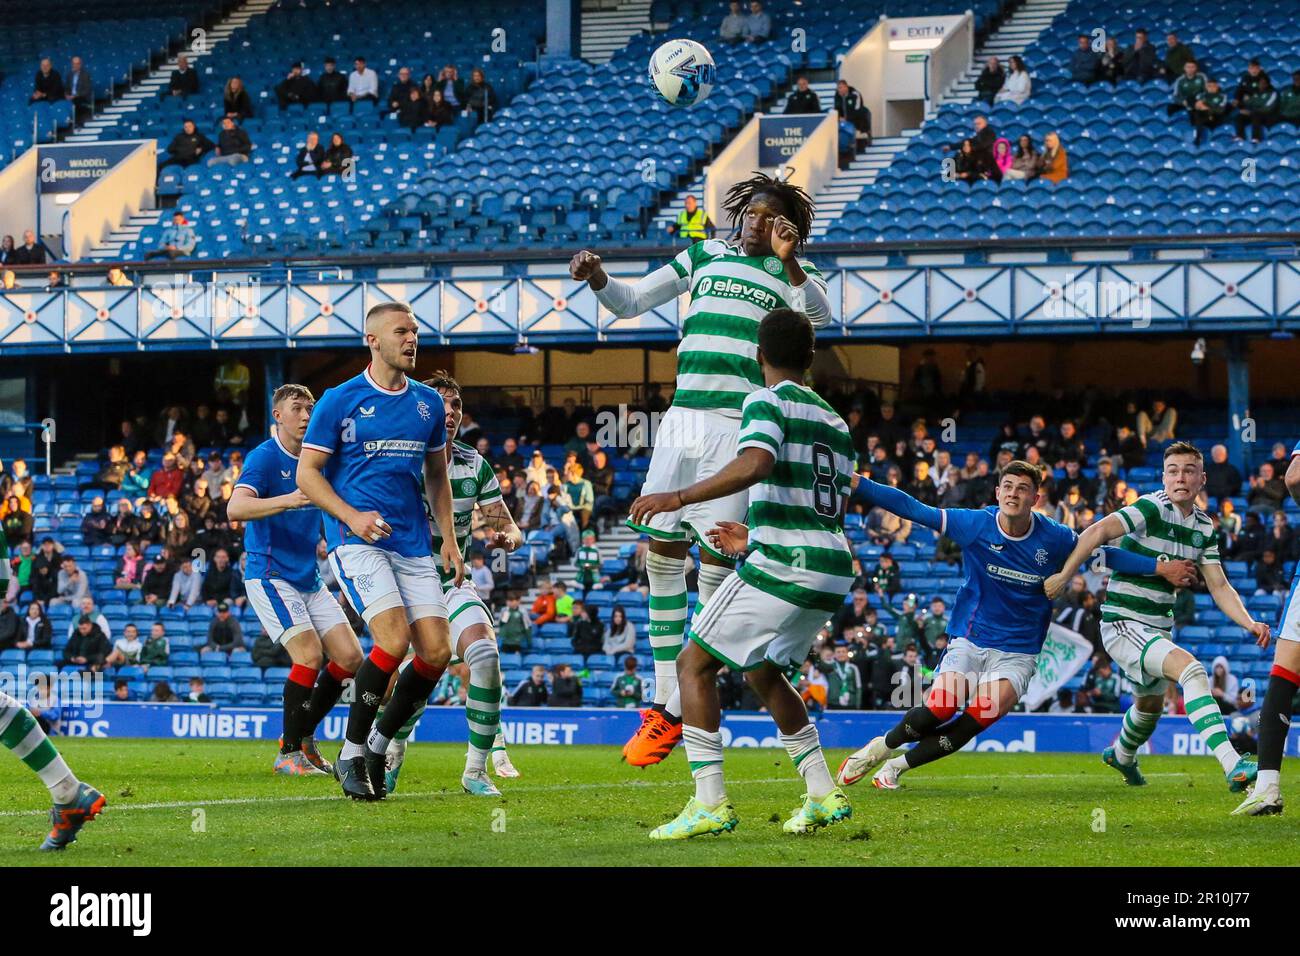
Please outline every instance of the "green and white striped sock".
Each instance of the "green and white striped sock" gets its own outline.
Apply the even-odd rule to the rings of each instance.
[[[0,691],[0,741],[38,775],[49,790],[55,803],[63,804],[71,802],[76,796],[79,782],[30,712],[19,701]]]
[[[466,773],[484,771],[487,757],[495,745],[500,719],[501,693],[501,679],[499,654],[495,641],[486,639],[476,641],[467,648],[463,656],[469,668],[469,682],[466,707],[469,742],[466,764]]]
[[[691,773],[696,785],[696,799],[708,807],[715,807],[727,798],[723,776],[723,743],[720,731],[711,732],[683,725],[683,740]]]
[[[1219,705],[1210,692],[1209,680],[1203,665],[1195,661],[1179,676],[1179,683],[1183,688],[1187,718],[1195,728],[1209,750],[1219,762],[1226,774],[1232,770],[1240,758],[1230,741]]]
[[[398,730],[393,739],[397,741],[405,742],[410,737],[428,706],[427,700],[419,705],[408,720]]]
[[[1140,748],[1152,735],[1160,717],[1159,713],[1148,713],[1138,710],[1135,703],[1126,711],[1120,733],[1114,745],[1115,753],[1119,762],[1126,765],[1133,763]]]
[[[677,689],[676,659],[682,648],[686,620],[687,596],[684,559],[666,557],[652,552],[647,556],[646,567],[650,590],[648,635],[654,662],[655,684],[654,704],[665,705]]]
[[[506,750],[506,742],[503,734],[500,730],[498,724],[498,730],[494,738],[491,750],[493,752],[502,751]],[[499,702],[499,710],[508,704],[508,697],[504,685],[504,680],[502,677],[501,682],[502,686]]]
[[[807,788],[807,793],[815,799],[820,799],[835,789],[820,743],[819,732],[814,724],[810,723],[794,735],[779,734],[780,739],[796,768],[805,781]]]

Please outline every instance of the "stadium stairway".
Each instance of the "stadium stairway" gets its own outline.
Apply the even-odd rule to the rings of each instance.
[[[607,63],[617,51],[623,48],[632,36],[651,29],[650,14],[651,0],[584,0],[582,5],[580,49],[582,59],[597,65]]]
[[[130,217],[116,228],[104,239],[92,247],[86,258],[90,261],[101,262],[111,262],[121,259],[124,244],[140,238],[145,230],[158,224],[164,215],[164,210],[160,209],[143,210],[138,214]]]
[[[933,120],[943,105],[971,103],[975,97],[974,83],[989,56],[998,56],[1005,67],[1008,56],[1022,54],[1069,5],[1069,0],[1025,0],[976,51],[973,63],[925,115],[925,122]],[[889,167],[897,156],[905,151],[914,137],[922,133],[922,128],[904,129],[899,136],[876,138],[868,149],[856,157],[847,169],[840,170],[815,197],[818,211],[818,223],[811,232],[814,237],[821,237],[845,209],[857,203],[866,187],[875,182],[881,171]]]
[[[651,230],[653,234],[663,234],[670,225],[676,222],[678,214],[684,210],[686,196],[693,195],[702,203],[705,183],[706,164],[690,182],[675,194],[671,201],[661,206],[654,218]],[[817,94],[822,107],[828,109],[833,106],[836,82],[832,79],[823,81],[810,81],[810,88]],[[792,85],[778,101],[763,111],[768,115],[777,115],[783,113],[790,94],[796,88]],[[724,148],[724,144],[717,147],[718,153]]]
[[[176,65],[176,56],[172,56],[133,87],[103,113],[86,123],[80,131],[68,137],[67,142],[88,142],[100,140],[123,119],[135,114],[143,103],[156,102]],[[204,76],[204,65],[236,29],[247,24],[253,17],[263,14],[275,4],[276,0],[247,0],[207,31],[201,49],[192,43],[180,52],[188,57],[191,66]],[[205,83],[223,83],[222,77],[208,75],[203,78]]]

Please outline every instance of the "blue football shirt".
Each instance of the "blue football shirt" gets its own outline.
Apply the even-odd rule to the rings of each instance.
[[[247,579],[281,578],[305,594],[317,590],[320,584],[316,560],[316,546],[321,534],[322,512],[313,505],[250,521],[245,526],[244,543],[247,559],[245,575]],[[296,473],[298,458],[288,452],[280,442],[277,434],[252,450],[248,455],[236,486],[246,488],[258,497],[265,499],[291,493],[297,488]]]
[[[341,499],[359,511],[377,511],[391,528],[390,536],[374,543],[362,541],[342,522],[325,513],[323,517],[326,540],[331,551],[344,544],[369,544],[409,558],[432,555],[430,523],[425,511],[423,469],[426,456],[444,450],[447,441],[444,402],[437,391],[407,377],[399,390],[381,388],[371,377],[368,368],[358,375],[325,392],[316,404],[302,445],[331,455],[323,473]]]

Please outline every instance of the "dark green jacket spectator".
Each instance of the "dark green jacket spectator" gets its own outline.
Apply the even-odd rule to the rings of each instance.
[[[1189,77],[1180,73],[1178,80],[1173,84],[1173,101],[1187,108],[1192,108],[1197,100],[1203,97],[1206,85],[1204,76],[1198,73]]]
[[[861,677],[857,666],[848,661],[841,662],[837,661],[825,662],[818,659],[814,665],[828,678],[827,709],[860,709],[862,698]]]
[[[522,608],[512,608],[507,607],[501,611],[500,622],[497,634],[502,649],[515,650],[527,647],[530,641],[531,631],[526,617]]]
[[[1212,119],[1217,122],[1227,113],[1229,105],[1226,94],[1221,89],[1215,92],[1204,92],[1199,98],[1207,107]]]
[[[1267,117],[1276,116],[1279,106],[1279,94],[1274,90],[1257,90],[1245,96],[1242,105],[1242,109],[1249,112],[1252,116]]]
[[[1184,74],[1184,67],[1187,62],[1196,60],[1194,54],[1186,44],[1179,42],[1175,46],[1168,48],[1163,60],[1163,72],[1166,78],[1172,79],[1177,77],[1181,78]]]
[[[1279,114],[1281,119],[1300,125],[1300,81],[1296,81],[1291,87],[1285,88],[1279,92]]]
[[[141,666],[166,665],[169,659],[169,642],[166,636],[155,637],[151,635],[146,639],[140,654],[140,662]]]

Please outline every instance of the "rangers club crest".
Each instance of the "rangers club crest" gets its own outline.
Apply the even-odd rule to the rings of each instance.
[[[354,582],[357,588],[363,591],[369,591],[373,586],[372,576],[368,574],[360,574],[355,577]]]
[[[1047,564],[1049,557],[1048,551],[1043,548],[1038,548],[1035,554],[1035,561],[1039,566],[1043,566]]]
[[[422,400],[417,402],[416,409],[421,418],[426,421],[430,418],[431,410],[429,405]]]

